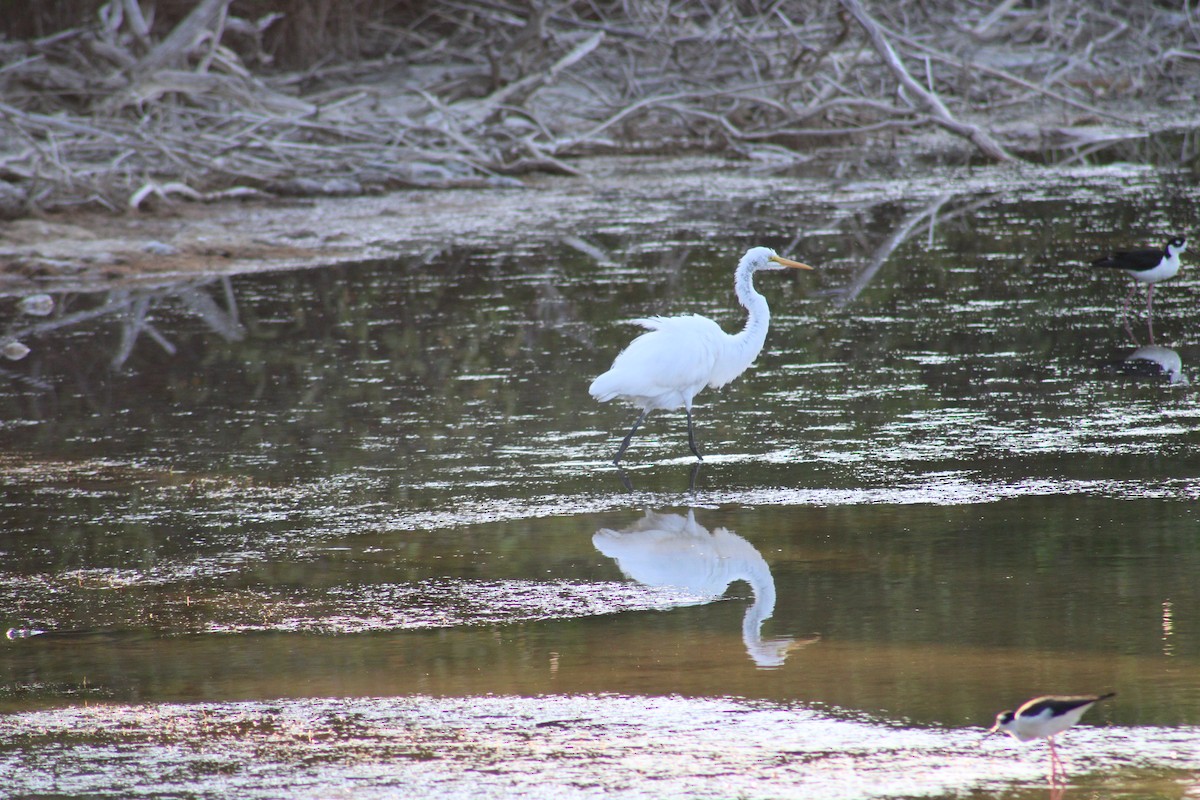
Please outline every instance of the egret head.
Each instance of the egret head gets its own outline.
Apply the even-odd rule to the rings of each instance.
[[[765,247],[757,247],[749,249],[741,261],[742,265],[748,266],[752,271],[765,270],[779,270],[789,268],[809,270],[814,269],[811,266],[779,256],[773,249]]]

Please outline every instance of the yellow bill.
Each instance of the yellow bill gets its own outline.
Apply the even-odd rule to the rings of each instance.
[[[813,267],[803,263],[791,260],[775,255],[770,255],[769,259],[783,266],[793,268],[808,270],[813,270]]]

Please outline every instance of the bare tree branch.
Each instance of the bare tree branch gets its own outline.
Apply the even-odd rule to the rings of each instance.
[[[997,161],[1011,161],[1015,158],[988,134],[977,126],[959,121],[952,115],[938,96],[920,85],[908,72],[878,24],[866,11],[858,0],[838,0],[851,13],[866,33],[874,48],[907,92],[915,96],[926,109],[935,123],[948,130],[969,140],[986,155]]]
[[[167,37],[138,62],[136,70],[139,74],[151,73],[164,67],[176,65],[184,59],[190,49],[204,32],[224,13],[232,0],[202,0],[195,9],[177,25]]]
[[[297,41],[265,47],[262,32],[329,44],[331,34],[270,14],[253,23],[230,16],[231,0],[198,0],[189,10],[159,3],[156,12],[181,14],[159,42],[136,0],[106,0],[99,15],[41,39],[0,41],[0,196],[11,198],[4,214],[86,205],[117,210],[187,197],[202,201],[240,192],[356,194],[398,187],[505,183],[528,171],[576,172],[570,158],[590,153],[658,153],[700,149],[748,159],[803,160],[830,138],[902,145],[910,128],[932,125],[1001,162],[1033,151],[1051,160],[1082,157],[1177,124],[1184,106],[1163,99],[1195,95],[1200,82],[1195,22],[1164,26],[1162,4],[1117,4],[1117,0],[1055,0],[1051,3],[924,0],[917,14],[897,0],[788,0],[743,4],[590,0],[585,4],[531,4],[499,0],[438,0],[417,4],[389,4],[386,14],[355,20],[355,3],[333,25],[367,44],[358,52],[320,52],[293,73],[255,71]],[[1132,98],[1148,110],[1134,119],[1121,114]]]

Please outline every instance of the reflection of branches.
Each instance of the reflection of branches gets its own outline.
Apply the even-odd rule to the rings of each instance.
[[[892,233],[875,251],[867,265],[861,270],[836,303],[839,309],[844,308],[859,295],[871,281],[894,250],[907,240],[918,224],[928,217],[932,226],[939,210],[952,197],[948,193],[936,198],[932,203],[908,215]]]
[[[32,377],[0,366],[0,376],[8,379],[16,383],[23,384],[30,388],[40,392],[50,391],[53,387],[48,381],[42,379]]]
[[[952,199],[953,194],[942,194],[924,207],[911,213],[898,225],[884,242],[876,249],[868,263],[845,289],[839,292],[840,296],[835,302],[837,309],[844,309],[863,291],[898,247],[910,238],[914,231],[924,220],[928,219],[931,233],[938,220],[948,220],[970,212],[990,201],[990,198],[981,199],[939,217],[939,210]]]
[[[93,320],[111,316],[120,323],[120,341],[110,363],[117,370],[126,362],[139,338],[144,334],[173,356],[178,349],[151,321],[151,310],[173,300],[179,302],[189,312],[200,319],[215,333],[227,341],[240,341],[244,336],[229,276],[145,289],[115,289],[108,292],[102,302],[94,308],[73,312],[35,323],[11,327],[5,337],[20,340],[69,328]],[[205,288],[214,283],[219,283],[224,301],[223,308]]]
[[[123,314],[123,322],[121,330],[121,342],[111,362],[114,369],[119,369],[128,358],[140,334],[145,333],[170,355],[175,355],[177,348],[147,319],[152,297],[142,294],[134,298],[128,307],[127,313]]]

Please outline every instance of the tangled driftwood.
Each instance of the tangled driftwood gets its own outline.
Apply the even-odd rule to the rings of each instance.
[[[1198,21],[1170,4],[1053,0],[1035,5],[941,0],[913,3],[836,0],[722,3],[664,2],[519,3],[496,0],[452,0],[412,5],[421,11],[389,23],[396,50],[374,58],[315,64],[305,71],[271,72],[263,44],[280,15],[240,20],[233,0],[204,0],[156,40],[144,0],[111,0],[93,22],[32,41],[0,41],[0,216],[74,205],[127,209],[172,196],[205,200],[260,193],[351,194],[402,186],[511,181],[532,170],[572,172],[571,158],[582,154],[657,152],[702,148],[751,159],[789,163],[824,143],[859,144],[935,128],[960,136],[987,159],[1008,160],[1052,142],[1069,152],[1086,152],[1172,122],[1132,111],[1182,108],[1200,87]]]

